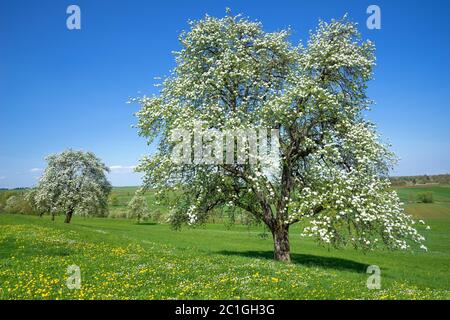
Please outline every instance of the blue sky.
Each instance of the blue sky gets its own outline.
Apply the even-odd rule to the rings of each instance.
[[[153,151],[131,126],[135,121],[133,115],[138,106],[125,103],[129,97],[154,93],[154,77],[167,75],[174,66],[172,51],[179,49],[178,34],[187,27],[187,20],[201,18],[206,14],[223,17],[226,7],[262,22],[266,31],[274,31],[291,26],[293,30],[292,42],[306,41],[309,29],[314,29],[319,19],[340,18],[347,12],[351,20],[359,23],[363,37],[374,41],[377,48],[377,64],[374,81],[369,84],[369,96],[377,102],[369,116],[378,126],[384,138],[393,144],[393,149],[401,159],[393,174],[402,175],[450,173],[450,89],[450,40],[448,23],[449,1],[345,1],[341,0],[329,1],[170,1],[46,0],[42,1],[0,0],[0,187],[16,187],[33,186],[45,165],[44,156],[70,148],[93,151],[114,169],[110,176],[113,185],[138,185],[141,177],[131,170],[142,155]],[[81,30],[67,30],[66,25],[66,8],[71,4],[77,4],[81,9]],[[377,4],[381,9],[381,30],[366,29],[366,8],[371,4]]]

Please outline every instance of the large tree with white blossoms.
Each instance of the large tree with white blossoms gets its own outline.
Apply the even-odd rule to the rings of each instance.
[[[65,223],[70,223],[71,219],[73,215],[106,215],[108,211],[108,196],[112,188],[106,176],[109,169],[102,161],[91,152],[76,151],[70,149],[61,153],[48,156],[46,159],[48,164],[33,193],[34,201],[35,205],[42,210],[50,211],[52,215],[59,213],[65,213]]]
[[[264,32],[260,22],[254,22],[240,16],[227,15],[223,18],[207,17],[190,23],[190,30],[181,34],[179,39],[183,48],[176,54],[176,67],[162,83],[160,93],[152,97],[136,98],[141,107],[137,114],[140,135],[159,144],[156,154],[142,159],[138,170],[145,172],[144,186],[159,189],[162,197],[166,194],[171,194],[171,222],[177,226],[204,222],[211,211],[218,207],[240,208],[250,213],[265,224],[273,235],[275,260],[290,261],[289,227],[296,222],[305,221],[304,235],[314,237],[320,242],[335,246],[352,245],[357,248],[370,249],[382,244],[394,249],[407,249],[412,242],[421,243],[424,239],[413,226],[414,222],[403,210],[397,194],[390,187],[387,175],[396,158],[380,140],[373,124],[363,117],[371,102],[366,95],[367,82],[371,79],[375,60],[373,43],[362,40],[355,24],[344,18],[338,21],[321,22],[305,45],[293,46],[289,40],[289,31]],[[262,161],[230,164],[220,160],[207,164],[195,161],[186,163],[175,161],[172,153],[179,142],[173,133],[176,129],[225,131],[237,129],[270,128],[279,130],[277,164],[269,171]]]

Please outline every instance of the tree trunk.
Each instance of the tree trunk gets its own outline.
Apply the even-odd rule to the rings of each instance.
[[[274,243],[274,259],[280,261],[290,262],[290,256],[289,233],[289,226],[283,225],[278,226],[272,231]]]
[[[70,223],[72,216],[73,212],[72,211],[68,211],[66,214],[65,220],[64,223]]]

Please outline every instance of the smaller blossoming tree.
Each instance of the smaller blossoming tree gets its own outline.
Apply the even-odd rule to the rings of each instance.
[[[149,218],[149,213],[148,206],[146,200],[141,191],[142,190],[137,190],[135,194],[128,204],[128,212],[127,217],[129,218],[136,219],[138,223]]]
[[[48,210],[53,216],[57,213],[62,212],[66,214],[65,223],[70,223],[71,219],[74,214],[81,215],[106,215],[108,210],[108,196],[112,188],[107,178],[105,173],[109,172],[109,168],[97,157],[93,153],[89,152],[77,151],[69,149],[59,154],[50,155],[46,158],[48,165],[33,192],[34,202],[38,210]]]

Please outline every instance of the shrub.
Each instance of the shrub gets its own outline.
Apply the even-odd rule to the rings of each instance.
[[[22,210],[20,210],[19,196],[12,195],[6,200],[6,204],[4,208],[5,212],[10,213],[18,213]]]
[[[433,203],[433,193],[431,192],[425,192],[421,193],[418,193],[417,196],[417,201],[421,203]]]
[[[152,221],[158,223],[162,223],[166,221],[167,219],[167,217],[159,210],[155,210],[151,215]]]
[[[110,210],[109,214],[108,215],[109,218],[126,218],[127,216],[127,212],[124,210]]]
[[[111,206],[117,206],[121,203],[119,203],[119,199],[117,195],[116,194],[112,194],[109,199],[109,202]]]

